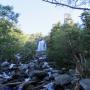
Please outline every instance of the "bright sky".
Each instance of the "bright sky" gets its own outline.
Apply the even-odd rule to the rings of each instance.
[[[5,5],[10,5],[14,7],[14,11],[20,13],[19,22],[20,27],[23,32],[28,34],[40,32],[44,34],[45,35],[49,33],[52,27],[52,25],[60,21],[62,24],[64,20],[64,15],[65,13],[69,13],[71,14],[73,19],[75,22],[79,22],[80,11],[78,10],[73,10],[66,7],[65,9],[65,7],[61,7],[49,4],[49,3],[44,2],[41,0],[0,0],[0,4]]]

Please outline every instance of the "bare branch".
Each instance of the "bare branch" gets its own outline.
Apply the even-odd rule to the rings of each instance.
[[[79,1],[77,0],[75,1],[75,5],[76,7],[76,3]]]
[[[43,1],[53,4],[61,6],[65,6],[73,9],[86,10],[90,10],[90,8],[85,8],[73,6],[59,2],[55,0],[50,1],[48,0],[43,0]]]

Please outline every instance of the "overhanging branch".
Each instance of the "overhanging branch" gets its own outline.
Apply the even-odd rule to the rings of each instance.
[[[73,9],[86,10],[90,10],[90,8],[84,8],[73,6],[72,6],[62,3],[55,1],[51,0],[53,1],[44,0],[43,1],[53,4],[61,6],[65,6]]]

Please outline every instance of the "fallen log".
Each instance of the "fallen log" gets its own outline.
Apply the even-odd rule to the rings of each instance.
[[[4,84],[0,84],[0,87],[9,86],[14,86],[12,85],[16,86],[22,84],[27,84],[25,83],[31,84],[37,82],[35,81],[29,81],[27,82],[13,82]]]

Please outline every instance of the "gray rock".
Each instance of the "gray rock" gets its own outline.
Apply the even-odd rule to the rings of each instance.
[[[24,70],[28,69],[28,64],[21,64],[19,67],[20,70]]]
[[[51,75],[55,78],[59,76],[59,74],[57,73],[55,73]]]
[[[50,67],[47,62],[44,62],[42,68],[49,68]]]
[[[44,71],[38,70],[34,70],[33,72],[32,70],[32,74],[31,77],[38,80],[43,80],[48,74]]]
[[[75,75],[75,70],[73,69],[69,69],[69,73],[72,77],[73,76]]]
[[[79,81],[81,82],[80,83],[81,87],[85,88],[83,89],[86,90],[90,90],[90,79],[83,79]]]
[[[52,70],[52,73],[57,73],[62,74],[64,72],[61,70]]]
[[[12,63],[11,65],[10,63],[9,69],[11,69],[16,65]]]
[[[33,73],[33,75],[37,75],[35,76],[40,75],[41,76],[42,75],[46,75],[48,74],[44,71],[38,70],[34,70]]]
[[[55,83],[52,82],[48,83],[49,84],[42,86],[46,88],[46,90],[54,90],[54,84]]]
[[[71,82],[71,80],[72,80],[70,76],[66,74],[62,74],[64,75],[60,75],[56,77],[55,78],[55,84],[57,85],[61,85],[62,86]]]
[[[9,62],[8,61],[4,61],[1,65],[2,67],[9,66]]]

